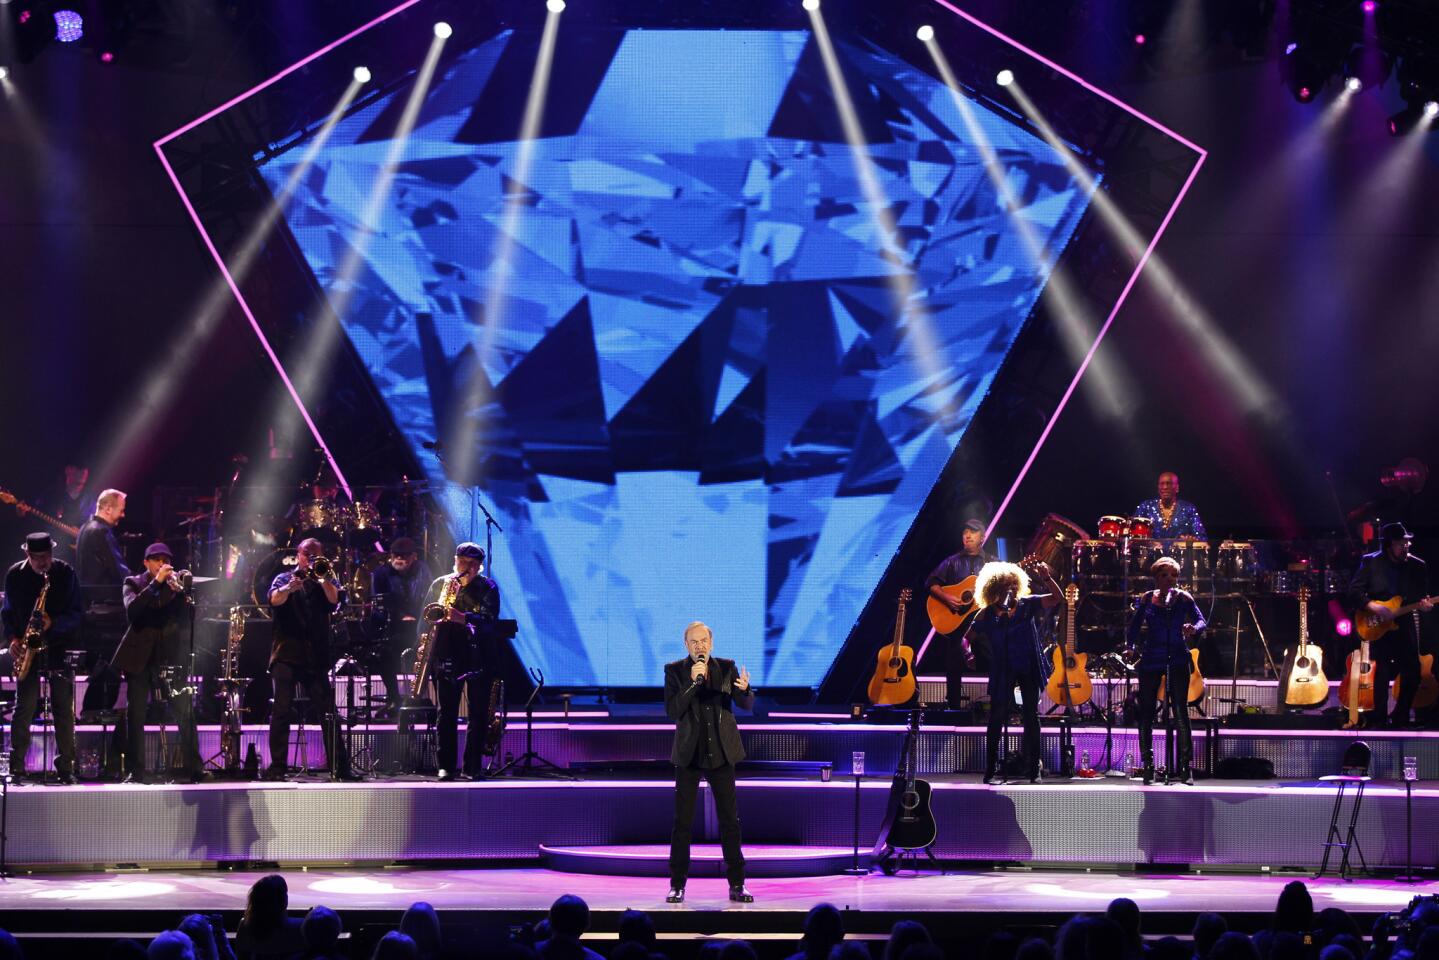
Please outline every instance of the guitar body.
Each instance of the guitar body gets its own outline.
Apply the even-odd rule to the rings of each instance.
[[[1052,652],[1053,671],[1046,685],[1046,693],[1052,702],[1062,705],[1078,706],[1090,701],[1092,694],[1092,684],[1087,669],[1088,654],[1074,652],[1065,657],[1065,645],[1056,645]],[[1066,688],[1069,695],[1066,700]]]
[[[868,696],[871,702],[878,705],[898,705],[906,703],[913,699],[917,690],[913,667],[914,651],[909,645],[900,645],[897,654],[888,644],[878,652],[875,672],[868,686]]]
[[[1310,594],[1307,586],[1301,586],[1298,594],[1299,622],[1298,644],[1286,654],[1285,670],[1281,678],[1282,702],[1285,706],[1306,707],[1326,703],[1329,692],[1328,680],[1323,671],[1323,653],[1320,647],[1308,642],[1307,619],[1307,606]]]
[[[1348,654],[1345,673],[1340,685],[1339,703],[1350,711],[1349,726],[1357,725],[1359,713],[1374,710],[1374,666],[1368,655],[1367,640],[1359,649]]]
[[[960,630],[978,610],[975,595],[977,577],[971,576],[958,583],[940,587],[941,592],[962,604],[966,608],[957,613],[953,612],[944,604],[931,594],[927,599],[926,608],[931,623],[937,633],[948,635]]]
[[[1199,667],[1199,650],[1196,648],[1189,650],[1191,666],[1186,697],[1186,703],[1193,704],[1199,702],[1203,697],[1205,689],[1205,683]],[[1164,700],[1166,693],[1167,678],[1162,678],[1156,695],[1158,700]]]
[[[931,845],[937,840],[937,824],[931,806],[931,786],[927,781],[920,779],[909,780],[897,775],[893,786],[895,807],[895,815],[888,834],[888,844],[895,849],[920,849]]]
[[[1419,682],[1412,704],[1413,709],[1426,709],[1439,701],[1439,679],[1435,678],[1433,671],[1435,657],[1431,654],[1421,654],[1419,658],[1420,662],[1420,675]],[[1401,687],[1401,680],[1396,679],[1393,689],[1395,700],[1399,698]]]

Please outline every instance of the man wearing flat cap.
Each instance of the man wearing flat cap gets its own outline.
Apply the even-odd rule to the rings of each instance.
[[[387,561],[372,572],[371,579],[371,597],[372,603],[371,626],[378,645],[378,667],[384,685],[386,701],[385,712],[391,714],[399,707],[400,696],[397,678],[401,650],[416,643],[417,627],[427,589],[433,580],[431,569],[419,556],[419,545],[410,537],[398,537],[391,543]]]
[[[53,557],[54,544],[48,533],[33,533],[27,536],[23,546],[26,558],[10,567],[5,577],[5,595],[0,617],[11,656],[18,659],[31,623],[39,630],[38,638],[29,644],[33,663],[25,677],[17,682],[17,700],[11,731],[11,771],[17,776],[24,776],[31,739],[30,728],[38,708],[41,673],[49,675],[50,707],[54,721],[56,749],[55,768],[61,783],[76,783],[75,723],[73,678],[62,663],[67,644],[72,643],[80,623],[80,591],[73,567]],[[42,590],[46,592],[42,609],[36,609]]]
[[[1384,604],[1399,596],[1402,606],[1416,605],[1416,612],[1427,615],[1433,608],[1426,563],[1411,553],[1412,536],[1401,522],[1383,524],[1380,531],[1381,549],[1364,556],[1349,587],[1348,599],[1356,614],[1370,614],[1383,623],[1396,622],[1393,608]],[[1407,615],[1397,620],[1397,628],[1372,643],[1371,654],[1374,665],[1374,709],[1370,725],[1380,729],[1391,723],[1397,726],[1409,726],[1412,702],[1419,683],[1420,669],[1417,626],[1414,617]],[[1389,684],[1397,672],[1400,682],[1400,692],[1392,715],[1387,713]]]
[[[972,518],[965,521],[961,534],[961,549],[943,560],[930,574],[925,583],[925,592],[952,612],[958,614],[974,608],[974,602],[966,603],[942,588],[957,585],[978,574],[985,564],[996,558],[984,549],[986,527],[982,519]],[[981,673],[988,674],[993,658],[986,638],[970,634],[971,617],[962,627],[942,638],[947,682],[947,701],[953,709],[962,707],[962,676],[965,669],[974,665]]]
[[[485,707],[488,701],[487,673],[491,670],[494,653],[492,642],[483,629],[499,617],[499,590],[495,581],[483,575],[486,552],[478,545],[467,541],[456,546],[453,572],[432,582],[425,603],[447,606],[443,619],[435,625],[430,671],[436,693],[437,764],[441,781],[455,780],[458,774],[458,710],[461,693],[468,687],[469,714],[463,772],[472,776],[479,772],[488,719]]]
[[[167,701],[179,732],[183,777],[197,783],[203,773],[188,677],[179,668],[189,667],[188,650],[184,648],[183,626],[188,607],[183,581],[172,565],[172,552],[164,542],[149,544],[144,554],[144,572],[123,580],[123,599],[128,627],[110,663],[122,672],[126,684],[128,733],[126,782],[142,783],[147,781],[145,758],[145,728],[147,708],[153,690]]]

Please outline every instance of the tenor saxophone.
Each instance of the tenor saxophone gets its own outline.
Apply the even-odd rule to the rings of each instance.
[[[44,609],[50,584],[49,576],[47,572],[43,577],[43,583],[25,630],[19,654],[14,659],[14,674],[17,681],[25,679],[32,670],[39,655],[44,650]]]
[[[420,636],[416,645],[414,665],[412,671],[414,681],[411,693],[412,697],[418,698],[422,695],[429,677],[432,650],[438,625],[444,621],[453,607],[462,587],[459,575],[451,575],[447,579],[438,602],[429,604],[422,610],[422,619],[428,625]]]

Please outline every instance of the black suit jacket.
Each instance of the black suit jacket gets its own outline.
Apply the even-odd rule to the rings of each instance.
[[[182,624],[186,606],[182,598],[167,585],[159,583],[147,572],[126,579],[122,590],[128,626],[111,662],[113,666],[127,673],[141,673],[153,662],[157,665],[181,664]]]
[[[689,677],[694,662],[688,657],[665,665],[665,704],[667,716],[677,724],[671,759],[675,765],[688,764],[694,757],[702,730],[702,721],[696,713],[696,702],[718,699],[720,708],[719,727],[720,746],[729,765],[736,764],[746,756],[732,709],[735,702],[747,710],[752,709],[755,699],[754,687],[741,692],[732,686],[739,675],[734,661],[716,657],[710,658],[708,680],[696,688]]]

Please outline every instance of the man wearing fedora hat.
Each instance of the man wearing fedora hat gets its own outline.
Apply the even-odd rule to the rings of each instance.
[[[417,629],[426,591],[434,578],[430,567],[419,555],[419,546],[411,537],[398,537],[391,543],[388,560],[371,574],[371,598],[373,602],[371,624],[378,642],[378,665],[386,696],[385,714],[393,714],[399,705],[400,696],[397,678],[401,650],[416,643]]]
[[[499,616],[499,588],[495,581],[484,575],[485,552],[477,543],[465,542],[456,546],[453,572],[432,581],[425,605],[442,603],[448,585],[455,580],[458,591],[443,619],[434,626],[435,633],[430,657],[431,673],[436,693],[436,733],[439,780],[455,780],[461,771],[456,762],[463,761],[463,774],[479,775],[488,717],[484,708],[489,694],[487,672],[492,668],[493,646],[482,630]],[[458,756],[458,708],[462,693],[467,687],[470,705],[464,758]]]
[[[39,659],[24,679],[17,682],[17,700],[11,731],[11,769],[17,776],[24,775],[31,738],[30,727],[36,714],[42,673],[49,675],[50,705],[56,732],[56,771],[62,783],[76,783],[74,690],[73,679],[63,668],[62,654],[80,624],[80,593],[73,567],[53,557],[54,544],[48,532],[28,534],[22,547],[27,557],[9,568],[5,577],[5,594],[0,616],[11,657],[18,656],[42,589],[49,583],[42,611]]]
[[[1394,620],[1393,611],[1382,602],[1397,596],[1402,598],[1402,605],[1416,604],[1425,615],[1433,609],[1426,563],[1411,553],[1412,535],[1401,522],[1383,524],[1380,531],[1381,549],[1364,556],[1351,582],[1348,593],[1351,606],[1356,612],[1366,611],[1386,622]],[[1390,723],[1399,726],[1409,726],[1411,705],[1419,684],[1420,667],[1417,629],[1413,618],[1407,616],[1397,623],[1398,628],[1375,641],[1370,653],[1374,664],[1374,709],[1370,725],[1381,728]],[[1392,716],[1387,712],[1389,684],[1396,673],[1402,683]]]
[[[127,782],[145,782],[145,724],[147,707],[152,690],[160,690],[170,706],[180,737],[184,776],[192,782],[199,782],[202,772],[193,707],[187,682],[174,689],[165,684],[163,668],[186,665],[188,661],[183,645],[182,628],[187,606],[183,597],[183,583],[172,565],[172,552],[166,544],[157,542],[147,547],[144,554],[145,573],[125,578],[122,593],[128,627],[110,663],[122,672],[126,682],[128,731],[127,757],[128,763]]]

